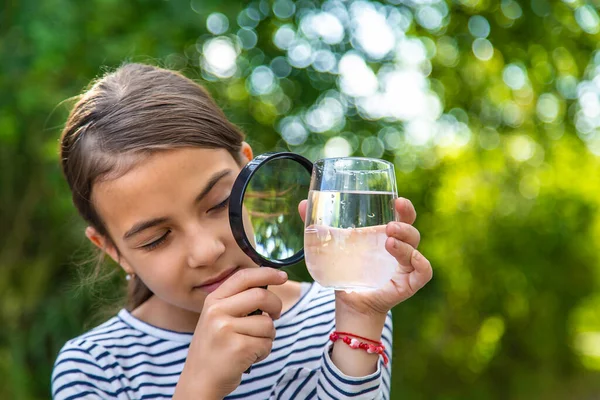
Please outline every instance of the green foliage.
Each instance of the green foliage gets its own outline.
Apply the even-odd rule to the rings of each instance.
[[[90,257],[81,222],[75,212],[57,160],[57,139],[70,102],[93,78],[127,60],[149,62],[179,70],[205,83],[230,118],[245,130],[256,154],[271,150],[293,150],[314,160],[323,156],[350,154],[385,158],[395,163],[399,194],[411,199],[418,210],[423,252],[432,260],[434,280],[411,300],[395,308],[393,399],[585,399],[599,393],[600,347],[600,216],[600,183],[596,176],[600,166],[600,69],[598,1],[494,0],[333,2],[268,0],[246,3],[215,1],[24,1],[4,3],[0,18],[0,277],[0,399],[48,399],[52,362],[64,342],[104,319],[103,306],[117,304],[124,280],[118,273],[91,289],[79,290],[78,265]],[[387,22],[361,28],[356,19],[385,15]],[[314,18],[321,9],[330,12],[326,19]],[[228,27],[221,33],[224,19],[213,12],[228,16]],[[213,15],[211,31],[207,30],[208,15]],[[342,38],[336,27],[342,20]],[[296,41],[285,43],[286,34]]]

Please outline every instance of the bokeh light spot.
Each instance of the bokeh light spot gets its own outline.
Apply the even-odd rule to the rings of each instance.
[[[384,127],[380,132],[378,136],[382,139],[386,150],[393,151],[399,149],[402,143],[402,135],[395,129],[391,127]]]
[[[346,157],[352,155],[352,149],[350,143],[344,138],[340,136],[337,136],[332,138],[327,141],[324,147],[324,156],[328,158],[333,157]]]
[[[306,37],[310,39],[320,39],[330,45],[337,44],[341,42],[344,38],[345,33],[343,25],[336,15],[328,12],[322,12],[318,13],[313,13],[309,14],[302,19],[301,28]]]
[[[256,46],[258,39],[256,32],[252,29],[243,28],[237,31],[237,35],[240,41],[242,48],[248,50],[253,48]]]
[[[550,123],[554,122],[557,118],[560,110],[560,105],[559,101],[557,97],[551,93],[543,93],[538,99],[536,108],[537,114],[539,119],[546,123]]]
[[[426,29],[431,30],[437,30],[441,28],[443,20],[443,16],[437,8],[429,6],[424,7],[420,8],[416,15],[417,22]]]
[[[479,59],[483,61],[487,61],[491,59],[494,53],[494,49],[493,46],[489,40],[481,38],[474,39],[472,46],[472,50],[475,56]]]
[[[417,162],[415,153],[411,152],[405,152],[397,155],[394,159],[394,165],[397,170],[406,174],[413,172],[416,167],[416,162]]]
[[[342,128],[345,121],[345,109],[339,100],[331,96],[326,96],[314,106],[310,108],[305,117],[306,123],[311,131],[320,133],[328,131],[333,129],[338,130]]]
[[[540,182],[538,178],[534,175],[528,174],[521,178],[519,185],[519,191],[524,198],[529,199],[533,199],[538,196],[540,188]]]
[[[509,87],[514,90],[518,90],[523,88],[527,81],[527,76],[525,70],[521,67],[515,64],[509,64],[504,68],[502,76],[505,83]]]
[[[291,72],[291,67],[288,62],[286,58],[282,56],[280,56],[273,59],[270,64],[271,69],[277,77],[282,78],[289,76]]]
[[[275,33],[273,39],[274,44],[282,50],[286,50],[293,42],[295,40],[296,34],[293,28],[289,25],[282,25]]]
[[[469,31],[474,37],[479,38],[487,38],[490,33],[490,25],[485,17],[479,15],[475,15],[470,18],[468,23],[468,27]]]
[[[237,19],[238,25],[243,28],[247,28],[251,29],[256,27],[260,21],[261,17],[260,13],[256,9],[252,8],[246,8],[239,13]]]
[[[513,101],[505,101],[502,111],[502,115],[505,123],[510,126],[514,127],[518,127],[522,124],[524,119],[520,106]]]
[[[575,10],[575,18],[579,26],[586,32],[590,34],[597,34],[600,30],[600,19],[596,10],[590,4],[586,4],[579,7]]]
[[[275,88],[276,84],[275,77],[273,71],[269,68],[265,66],[259,66],[253,70],[249,80],[250,84],[250,92],[255,95],[262,95],[270,93]]]
[[[377,11],[372,4],[362,1],[353,2],[350,8],[354,27],[353,36],[360,47],[371,59],[382,59],[393,49],[396,42],[394,32],[388,23],[385,15]]]
[[[522,9],[519,4],[519,3],[514,0],[502,0],[501,4],[501,8],[502,12],[506,17],[510,19],[515,20],[521,17],[523,13]]]
[[[236,71],[236,66],[237,52],[233,44],[229,38],[225,37],[216,37],[205,42],[203,46],[202,62],[205,70],[210,73],[220,78],[228,78],[234,75]]]
[[[488,127],[482,129],[479,135],[479,143],[482,148],[486,150],[491,150],[495,149],[499,146],[500,142],[500,135],[495,129]]]
[[[399,41],[396,49],[397,59],[401,60],[402,63],[407,64],[416,65],[420,64],[427,59],[427,52],[425,47],[422,41],[418,39],[404,39]]]
[[[533,11],[537,16],[541,17],[545,17],[551,14],[551,8],[549,3],[548,0],[532,0],[531,3],[531,7]]]
[[[383,154],[385,149],[384,144],[377,136],[371,136],[364,139],[361,145],[361,150],[364,156],[369,157],[377,158],[381,158]]]
[[[305,40],[299,40],[294,42],[289,46],[288,51],[289,64],[297,68],[306,68],[312,63],[313,51],[310,43]]]
[[[290,0],[276,0],[273,5],[273,11],[276,17],[280,19],[287,19],[294,15],[296,8],[294,2]]]
[[[535,143],[529,136],[523,135],[517,135],[510,138],[508,142],[508,154],[514,158],[517,161],[521,162],[529,160],[534,154],[535,147]]]
[[[438,39],[437,44],[437,48],[436,59],[443,65],[449,67],[453,67],[458,64],[459,56],[459,52],[458,47],[456,41],[452,38],[445,36]]]
[[[567,99],[573,99],[577,98],[577,80],[574,76],[570,75],[565,75],[567,76],[562,76],[557,79],[556,85],[557,89],[562,96]]]
[[[296,116],[290,116],[282,119],[279,124],[279,129],[282,137],[288,144],[293,145],[299,145],[303,144],[306,140],[309,134],[307,130],[304,126],[301,119]]]
[[[341,75],[341,87],[342,91],[349,95],[355,97],[372,95],[377,90],[378,84],[377,78],[361,56],[353,52],[351,52],[344,55],[340,61],[339,66],[339,72]]]
[[[331,51],[327,50],[319,50],[315,52],[314,59],[312,64],[315,69],[320,72],[332,72],[335,70],[337,62],[335,55]]]
[[[433,121],[422,119],[415,119],[406,123],[405,132],[405,137],[408,142],[413,145],[418,146],[425,146],[433,138],[434,134],[435,126]]]
[[[220,35],[224,33],[228,30],[229,26],[229,20],[224,14],[220,13],[213,13],[208,16],[206,23],[207,28],[211,33],[216,35]]]

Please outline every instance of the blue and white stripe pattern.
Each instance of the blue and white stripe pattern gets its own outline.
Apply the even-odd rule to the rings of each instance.
[[[52,395],[55,400],[88,399],[160,399],[171,398],[185,362],[192,334],[175,332],[155,327],[138,320],[125,310],[121,310],[117,316],[85,334],[66,343],[61,350],[55,363],[52,378]],[[389,399],[391,379],[391,363],[385,368],[380,360],[376,372],[368,376],[356,378],[345,375],[334,365],[329,356],[329,333],[335,329],[335,305],[334,292],[315,284],[303,283],[303,294],[300,300],[274,323],[278,332],[271,353],[265,360],[254,365],[250,374],[245,374],[239,387],[225,399],[357,399]],[[392,336],[391,312],[387,318],[382,339],[391,362]]]

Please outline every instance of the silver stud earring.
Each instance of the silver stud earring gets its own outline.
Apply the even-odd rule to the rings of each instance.
[[[126,280],[129,281],[135,277],[135,274],[133,273],[129,274],[126,275]]]

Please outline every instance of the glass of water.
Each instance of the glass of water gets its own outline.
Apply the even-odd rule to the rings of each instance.
[[[306,266],[313,279],[323,286],[337,290],[354,291],[362,291],[380,288],[391,279],[398,265],[397,260],[384,248],[387,237],[385,230],[387,223],[397,220],[394,203],[397,198],[396,180],[393,164],[383,160],[357,157],[321,159],[314,164],[310,186],[305,224],[304,245]]]

